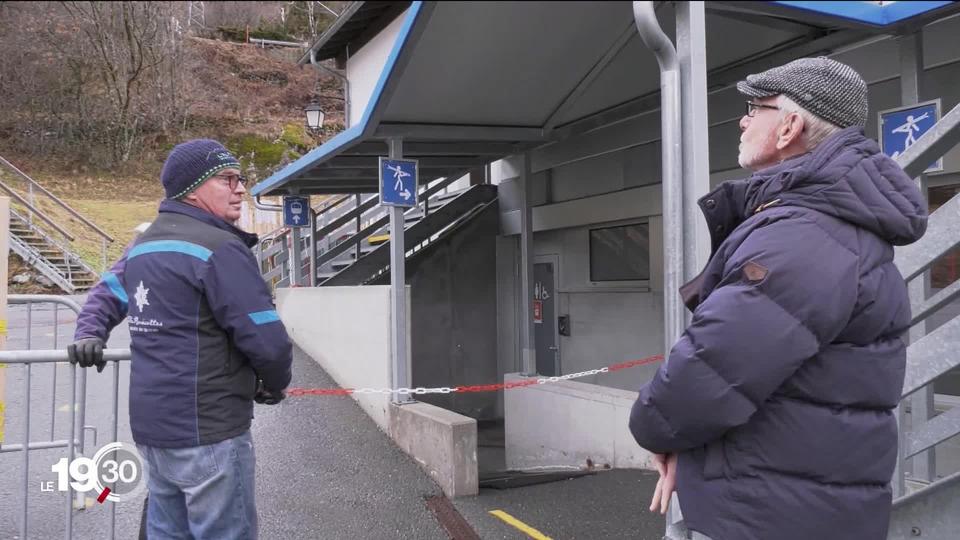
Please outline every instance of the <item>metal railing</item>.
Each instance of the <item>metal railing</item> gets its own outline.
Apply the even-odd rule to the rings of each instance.
[[[36,207],[34,191],[38,191],[66,211],[88,229],[100,237],[101,241],[101,262],[103,271],[107,269],[107,245],[114,242],[114,238],[95,224],[45,188],[6,159],[0,156],[0,166],[8,170],[18,177],[26,182],[29,200],[25,200],[9,186],[1,182],[0,187],[28,209],[28,221],[32,223],[34,214],[70,241],[74,240],[73,236]]]
[[[331,200],[313,214],[311,234],[300,237],[300,259],[302,267],[298,275],[308,277],[297,286],[314,286],[327,277],[323,274],[339,264],[349,264],[358,260],[365,254],[362,247],[362,242],[373,236],[388,232],[388,211],[378,205],[378,196],[373,196],[361,201],[358,196],[345,195]],[[292,235],[290,228],[283,228],[262,238],[256,250],[258,262],[263,278],[274,288],[291,286],[293,271]],[[408,221],[428,215],[441,207],[442,191],[461,178],[462,174],[452,176],[421,186],[418,206],[407,211],[406,216]],[[348,236],[341,241],[341,236]]]
[[[932,395],[932,385],[937,378],[960,366],[960,317],[954,317],[934,331],[913,336],[907,351],[907,367],[901,404],[897,413],[899,424],[899,448],[897,466],[893,480],[894,510],[889,538],[905,539],[920,536],[935,538],[953,537],[957,531],[957,514],[946,509],[960,504],[960,472],[936,481],[935,461],[930,459],[929,479],[922,479],[915,490],[908,490],[908,459],[918,457],[960,433],[960,407],[955,407],[928,419],[926,412],[918,410],[920,400],[914,400],[910,411],[911,425],[906,427],[906,406],[914,395],[927,391]],[[912,245],[897,248],[895,262],[908,283],[922,285],[927,273],[940,258],[960,245],[960,194],[951,199],[930,215],[927,232],[922,239]],[[911,177],[921,175],[928,165],[960,142],[960,106],[956,106],[896,160]],[[956,281],[927,298],[925,287],[911,287],[912,325],[923,328],[930,317],[944,307],[960,299],[960,281]]]
[[[52,381],[49,440],[31,440],[33,430],[31,415],[32,409],[31,394],[34,365],[68,363],[66,350],[58,346],[59,306],[65,306],[78,315],[81,308],[75,301],[65,297],[49,295],[9,295],[8,305],[27,305],[26,350],[0,351],[0,364],[22,366],[24,376],[23,423],[23,442],[19,444],[0,444],[0,453],[20,452],[22,456],[22,486],[18,493],[21,497],[19,538],[29,538],[29,510],[28,499],[30,455],[32,451],[65,448],[70,462],[84,454],[84,434],[88,431],[93,431],[95,446],[97,437],[95,427],[85,425],[86,409],[86,370],[70,365],[70,380],[71,398],[69,404],[71,416],[70,435],[68,439],[55,439],[57,373],[56,366],[52,371]],[[33,307],[37,304],[53,304],[53,350],[31,350],[32,345]],[[104,359],[113,364],[112,375],[112,423],[111,440],[116,441],[118,429],[119,361],[130,360],[130,350],[104,350]],[[80,493],[75,493],[68,481],[64,539],[71,540],[73,533],[73,511],[85,509],[84,495]],[[115,538],[116,507],[114,502],[110,502],[109,539]]]
[[[24,239],[12,234],[12,240],[11,245],[14,249],[28,265],[33,266],[67,293],[73,294],[77,288],[74,279],[74,267],[78,268],[92,280],[91,286],[95,283],[98,277],[98,272],[87,264],[81,258],[62,243],[32,223],[26,218],[11,208],[11,224],[15,221],[42,240],[46,247],[59,251],[63,258],[64,268],[60,269],[52,259],[39,251]]]

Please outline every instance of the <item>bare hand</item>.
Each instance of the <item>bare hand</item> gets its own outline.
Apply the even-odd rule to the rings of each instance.
[[[649,510],[655,513],[659,507],[660,514],[665,514],[668,508],[671,497],[676,485],[677,454],[653,454],[654,459],[654,463],[660,475],[651,503]]]

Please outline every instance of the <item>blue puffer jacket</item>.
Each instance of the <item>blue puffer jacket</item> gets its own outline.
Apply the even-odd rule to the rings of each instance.
[[[244,433],[250,427],[258,375],[273,392],[286,388],[291,378],[292,346],[250,249],[257,238],[204,211],[179,201],[164,200],[156,220],[91,291],[77,322],[76,338],[98,337],[106,340],[111,330],[128,315],[132,356],[130,383],[130,421],[134,441],[145,445],[174,448],[212,444]]]
[[[909,327],[910,309],[905,283],[893,262],[893,246],[914,243],[926,230],[927,204],[909,177],[856,127],[832,135],[812,152],[756,173],[746,180],[726,183],[699,201],[712,233],[713,254],[702,275],[682,289],[694,314],[692,321],[652,381],[641,389],[630,419],[630,428],[639,445],[658,453],[679,452],[678,497],[688,527],[718,540],[878,540],[886,538],[891,502],[890,482],[897,452],[897,424],[893,413],[903,386],[906,348],[900,337]]]

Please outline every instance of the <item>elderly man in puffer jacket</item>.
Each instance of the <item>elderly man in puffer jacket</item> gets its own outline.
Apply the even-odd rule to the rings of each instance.
[[[925,233],[927,218],[926,200],[903,170],[862,133],[868,114],[866,82],[850,67],[826,58],[805,58],[749,77],[737,87],[749,99],[741,127],[739,163],[755,173],[745,180],[725,183],[699,201],[712,235],[712,255],[702,274],[680,290],[694,318],[651,382],[642,387],[630,417],[630,428],[638,444],[654,453],[664,472],[653,505],[665,508],[674,481],[685,524],[695,537],[717,540],[886,539],[891,505],[890,483],[897,455],[897,426],[894,410],[901,394],[905,368],[905,346],[901,337],[910,325],[910,308],[906,285],[894,262],[894,246],[913,243]]]

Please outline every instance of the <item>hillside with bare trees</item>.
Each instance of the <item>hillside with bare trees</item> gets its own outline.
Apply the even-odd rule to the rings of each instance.
[[[201,136],[219,139],[240,158],[248,175],[260,180],[343,129],[343,91],[338,80],[310,66],[295,65],[304,48],[265,48],[243,42],[247,36],[307,43],[334,20],[331,12],[347,2],[0,2],[0,154],[99,223],[118,239],[112,251],[121,250],[137,224],[152,219],[162,192],[157,178],[165,156],[177,142]],[[303,107],[316,98],[327,115],[323,132],[312,133],[305,129]],[[9,184],[14,180],[0,173],[0,179]]]

